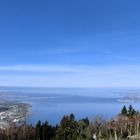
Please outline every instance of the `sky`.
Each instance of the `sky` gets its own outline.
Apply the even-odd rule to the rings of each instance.
[[[5,0],[1,0],[0,3],[0,86],[24,86],[47,87],[140,87],[140,7],[139,9],[140,1],[138,0],[79,0]]]

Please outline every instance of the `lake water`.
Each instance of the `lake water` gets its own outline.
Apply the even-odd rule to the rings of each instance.
[[[32,108],[32,115],[26,120],[30,123],[35,124],[39,119],[43,122],[47,121],[51,124],[55,124],[59,123],[63,115],[68,115],[66,114],[74,113],[77,119],[81,119],[82,118],[87,117],[91,120],[92,120],[94,116],[101,116],[105,118],[105,119],[109,119],[119,113],[123,106],[123,105],[127,105],[127,106],[131,104],[138,110],[140,110],[140,104],[139,99],[140,93],[140,89],[117,89],[119,88],[113,89],[102,89],[80,88],[18,88],[4,87],[0,87],[1,99],[2,100],[25,102],[31,104]]]

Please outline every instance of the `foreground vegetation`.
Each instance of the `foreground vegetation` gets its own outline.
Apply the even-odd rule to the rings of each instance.
[[[74,116],[73,114],[66,116],[63,117],[59,125],[55,126],[52,126],[47,123],[49,122],[41,123],[41,121],[38,122],[34,128],[32,125],[23,124],[25,125],[17,126],[12,124],[10,128],[4,130],[0,130],[0,140],[91,140],[95,139],[100,140],[124,140],[131,139],[136,140],[140,139],[140,113],[137,111],[130,105],[128,109],[124,106],[120,114],[108,121],[105,120],[100,117],[96,117],[91,121],[87,118],[77,121]]]

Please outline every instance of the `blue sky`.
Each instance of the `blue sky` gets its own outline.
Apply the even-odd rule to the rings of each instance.
[[[55,87],[140,87],[140,10],[139,6],[140,2],[139,0],[132,1],[132,0],[67,0],[19,0],[12,0],[14,1],[7,0],[3,1],[0,1],[0,86],[32,86]]]

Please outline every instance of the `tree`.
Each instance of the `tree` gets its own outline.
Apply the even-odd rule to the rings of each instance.
[[[91,136],[90,132],[88,128],[90,123],[89,122],[88,118],[85,118],[79,121],[78,122],[78,140],[86,140],[91,138]]]
[[[36,134],[37,140],[42,140],[42,129],[41,124],[42,126],[40,119],[36,125]]]
[[[128,116],[132,116],[136,114],[135,108],[134,110],[131,104],[128,109]]]
[[[50,140],[55,136],[56,132],[56,128],[48,124],[47,120],[43,125],[42,123],[42,140]]]
[[[61,140],[59,139],[64,140],[77,140],[78,134],[78,124],[76,120],[75,119],[75,118],[73,114],[69,115],[71,116],[64,116],[61,121],[60,125],[57,130],[56,135],[56,140]]]
[[[128,112],[126,107],[125,105],[121,111],[122,116],[123,115],[127,115]]]
[[[96,116],[96,118],[95,116],[92,124],[94,129],[93,133],[94,133],[100,138],[101,138],[102,132],[104,131],[102,131],[104,127],[104,125],[106,122],[102,117],[98,116]]]

